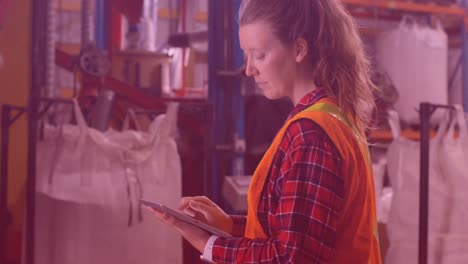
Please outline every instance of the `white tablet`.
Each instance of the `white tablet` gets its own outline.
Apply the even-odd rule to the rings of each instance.
[[[165,212],[177,218],[186,222],[194,225],[201,228],[214,235],[216,235],[220,237],[228,238],[232,237],[232,235],[214,227],[200,221],[194,218],[182,213],[176,211],[161,204],[152,202],[145,200],[141,199],[140,202],[141,203],[145,205],[153,208],[161,212]]]

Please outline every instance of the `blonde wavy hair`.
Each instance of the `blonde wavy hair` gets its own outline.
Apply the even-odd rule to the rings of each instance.
[[[360,130],[364,130],[370,127],[371,112],[375,106],[373,93],[376,87],[371,80],[371,68],[361,39],[354,21],[339,0],[243,0],[239,12],[239,22],[240,26],[261,21],[270,24],[277,37],[286,45],[290,45],[300,38],[305,39],[309,46],[308,58],[314,69],[312,73],[316,85],[325,89],[330,96],[334,98],[341,109],[353,118]]]

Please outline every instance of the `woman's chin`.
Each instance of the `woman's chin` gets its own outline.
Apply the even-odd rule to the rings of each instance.
[[[284,95],[280,92],[278,92],[278,90],[273,89],[269,86],[259,86],[261,93],[264,96],[268,99],[271,100],[275,100],[283,98],[286,95]]]
[[[264,91],[264,95],[267,99],[272,100],[276,100],[281,98],[284,97],[277,94],[271,93],[266,92],[268,91]]]

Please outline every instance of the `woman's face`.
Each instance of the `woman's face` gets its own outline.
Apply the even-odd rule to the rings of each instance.
[[[276,36],[268,23],[260,22],[256,22],[249,24],[241,25],[239,32],[240,44],[243,51],[246,62],[246,72],[247,76],[254,77],[257,85],[263,90],[265,96],[269,99],[278,99],[285,96],[292,97],[293,90],[296,71],[296,57],[294,48],[284,45]]]

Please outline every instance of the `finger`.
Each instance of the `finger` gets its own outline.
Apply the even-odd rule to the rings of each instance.
[[[197,197],[192,197],[191,201],[192,200],[193,200],[197,202],[202,203],[206,205],[214,207],[217,206],[214,202],[207,197],[205,196],[195,196]]]
[[[183,210],[189,207],[189,205],[190,201],[194,198],[192,197],[182,197],[180,201],[178,206],[178,210],[184,211]]]
[[[144,205],[144,208],[152,214],[153,214],[159,217],[160,215],[161,217],[161,212],[160,212],[154,208],[149,206]]]
[[[179,220],[176,218],[165,212],[161,212],[155,211],[152,213],[160,220],[164,223],[168,225],[173,227],[178,228],[180,224],[180,220]]]
[[[200,218],[198,217],[197,217],[199,213],[191,208],[190,206],[190,202],[193,201],[194,197],[183,197],[180,201],[179,203],[178,210],[190,216],[196,218]]]
[[[192,217],[196,217],[197,212],[192,209],[193,208],[188,207],[184,209],[183,208],[182,212]]]
[[[145,205],[142,206],[146,209],[144,210],[147,210],[152,213],[155,211],[152,207]]]
[[[158,210],[150,209],[151,214],[153,214],[157,218],[162,221],[165,222],[165,220],[167,217],[166,213],[157,211]]]
[[[212,207],[201,202],[193,201],[193,199],[190,203],[190,208],[197,212],[198,212],[205,216],[205,218],[208,218],[210,215]]]
[[[168,214],[169,213],[159,211],[152,207],[148,206],[144,206],[150,213],[154,215],[159,219],[165,222],[171,218],[173,217]]]
[[[193,197],[183,197],[180,202],[179,205],[179,209],[182,210],[188,207],[189,207],[189,203],[192,201],[195,201],[206,204],[206,205],[214,207],[217,207],[216,203],[215,203],[207,197],[205,196],[195,196]]]

